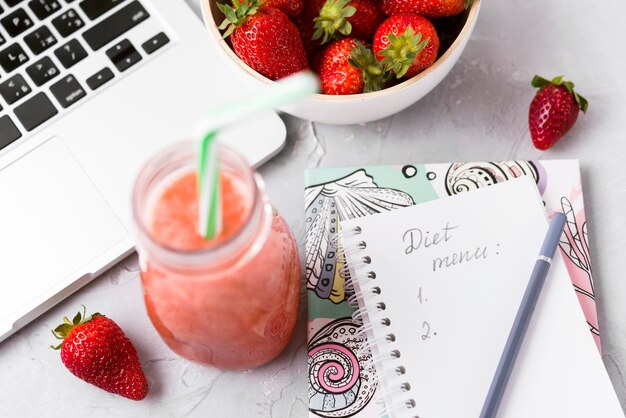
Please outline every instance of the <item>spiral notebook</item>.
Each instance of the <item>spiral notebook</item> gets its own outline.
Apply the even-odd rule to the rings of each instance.
[[[364,218],[342,221],[338,250],[340,259],[345,256],[343,271],[349,272],[347,287],[354,292],[352,298],[359,306],[352,319],[363,324],[361,331],[367,338],[380,387],[378,397],[391,417],[445,418],[452,417],[478,417],[541,246],[548,224],[543,203],[534,182],[527,176],[489,188]],[[574,293],[563,259],[557,254],[522,347],[498,415],[507,418],[546,417],[624,417],[622,410],[601,359],[584,323],[582,311]]]
[[[446,199],[461,194],[469,193],[523,176],[530,176],[535,182],[548,212],[560,211],[567,215],[568,223],[560,247],[573,286],[585,316],[583,324],[599,350],[600,342],[590,256],[589,240],[579,165],[576,160],[543,160],[539,161],[516,161],[420,164],[313,169],[305,171],[306,255],[306,268],[308,312],[309,417],[341,417],[378,418],[381,408],[374,401],[379,393],[379,386],[373,366],[371,353],[363,349],[367,341],[360,333],[361,326],[353,322],[351,317],[355,309],[346,300],[352,295],[345,287],[345,279],[339,274],[342,265],[330,243],[339,231],[339,223],[343,220],[366,217],[438,199]]]

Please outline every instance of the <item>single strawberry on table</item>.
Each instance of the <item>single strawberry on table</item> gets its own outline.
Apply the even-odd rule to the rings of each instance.
[[[297,18],[301,14],[304,7],[304,0],[265,0],[264,4],[266,8],[267,7],[271,7],[276,8],[284,12],[289,18],[293,19]]]
[[[386,69],[392,71],[398,78],[414,76],[431,66],[437,58],[440,42],[436,31],[430,20],[418,15],[405,13],[392,16],[383,22],[376,31],[373,42],[373,50],[377,58],[382,62]]]
[[[334,42],[325,49],[320,58],[319,69],[320,82],[323,93],[334,95],[344,95],[375,91],[382,89],[388,76],[380,62],[376,59],[372,51],[355,38],[345,38]]]
[[[375,0],[327,0],[320,9],[319,14],[314,20],[314,26],[315,30],[312,36],[313,40],[322,39],[321,43],[324,44],[332,40],[338,39],[348,36],[369,42],[383,18],[381,13]]]
[[[57,347],[50,347],[60,351],[61,360],[67,369],[77,377],[106,391],[134,400],[140,400],[146,398],[148,391],[148,385],[147,380],[142,370],[135,347],[124,333],[114,321],[98,313],[87,316],[84,309],[82,316],[79,311],[71,322],[66,316],[64,322],[53,331],[53,335],[58,339],[63,340]]]
[[[232,6],[218,3],[218,7],[225,14],[225,19],[220,26],[219,30],[225,30],[223,38],[229,37],[234,51],[246,64],[263,75],[271,79],[276,80],[309,68],[305,51],[297,29],[285,13],[272,7],[265,7],[262,0],[233,0]]]
[[[562,75],[549,80],[536,76],[531,81],[532,86],[539,89],[530,105],[529,112],[529,127],[533,143],[536,148],[543,150],[550,148],[569,131],[576,121],[580,110],[586,113],[588,106],[588,101],[574,91],[574,82],[564,81]]]
[[[461,13],[471,5],[472,0],[382,0],[381,8],[384,13],[389,16],[401,13],[410,13],[417,14],[432,19],[457,15]]]

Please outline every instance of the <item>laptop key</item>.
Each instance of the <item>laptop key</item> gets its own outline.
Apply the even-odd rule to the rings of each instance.
[[[126,0],[83,0],[79,5],[83,11],[91,21],[92,20],[96,19],[108,11],[112,9],[116,6],[120,4]]]
[[[0,150],[4,148],[22,136],[21,132],[19,130],[15,124],[8,115],[3,115],[5,116],[0,117]]]
[[[12,104],[19,100],[31,92],[31,88],[26,81],[20,74],[17,74],[0,84],[0,94],[8,104]]]
[[[2,34],[0,34],[0,45],[2,45],[6,43],[6,40]]]
[[[26,68],[26,72],[32,80],[37,86],[41,86],[54,78],[60,74],[58,69],[49,57],[44,57],[32,65],[31,65]]]
[[[72,34],[84,26],[84,22],[76,12],[74,9],[70,9],[68,10],[52,20],[52,23],[57,30],[61,36],[66,37]]]
[[[41,20],[45,19],[53,14],[61,8],[59,1],[55,0],[31,0],[28,4],[30,8],[37,18]]]
[[[25,10],[20,8],[11,13],[0,20],[0,22],[7,32],[10,37],[15,37],[19,35],[34,25],[33,21],[31,19],[28,15]]]
[[[153,53],[169,42],[169,39],[165,33],[161,32],[142,44],[142,47],[146,53],[151,54]]]
[[[54,51],[56,56],[64,67],[68,69],[88,56],[86,51],[77,39],[73,39],[64,45]]]
[[[139,2],[135,0],[104,19],[99,23],[84,32],[83,37],[88,44],[94,51],[99,49],[148,18],[149,14],[143,6]]]
[[[45,51],[49,48],[57,43],[57,40],[52,33],[48,27],[43,26],[30,33],[24,37],[24,41],[34,54],[38,55]]]
[[[106,51],[106,55],[108,56],[119,71],[123,72],[143,59],[128,39],[124,39]]]
[[[18,4],[24,0],[6,0],[7,5],[10,7],[12,7]]]
[[[85,91],[73,75],[67,75],[61,80],[52,85],[50,89],[57,100],[63,108],[67,108],[81,99],[86,95]]]
[[[93,90],[95,90],[107,82],[114,78],[114,73],[110,68],[106,67],[89,77],[86,81],[87,85]]]
[[[22,47],[18,44],[13,44],[0,52],[0,66],[2,66],[3,70],[8,73],[16,69],[24,63],[28,61],[29,59]]]
[[[59,112],[44,92],[40,92],[22,104],[18,106],[14,109],[15,114],[27,131],[31,131],[51,118]]]

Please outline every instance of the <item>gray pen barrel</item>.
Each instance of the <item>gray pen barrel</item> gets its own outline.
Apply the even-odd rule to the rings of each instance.
[[[537,280],[532,280],[525,292],[510,333],[507,340],[504,350],[496,371],[494,380],[492,382],[487,397],[490,401],[485,403],[481,412],[480,418],[491,418],[495,417],[503,395],[507,383],[514,366],[515,361],[521,347],[525,334],[527,330],[539,296],[551,264],[547,261],[541,259],[536,262],[531,278],[537,277]]]

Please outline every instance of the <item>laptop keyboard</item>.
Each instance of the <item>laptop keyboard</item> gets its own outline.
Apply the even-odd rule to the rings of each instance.
[[[133,36],[133,41],[128,35],[131,30],[150,20],[150,13],[139,0],[0,0],[0,106],[0,151],[43,124],[73,108],[86,97],[102,90],[113,81],[171,41],[165,32],[153,25]]]

